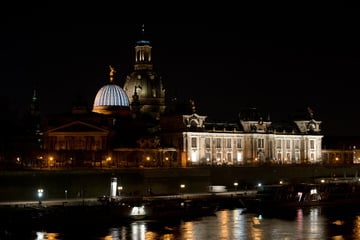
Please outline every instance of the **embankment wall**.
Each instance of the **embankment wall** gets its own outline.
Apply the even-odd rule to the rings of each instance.
[[[309,166],[264,166],[248,167],[176,168],[134,169],[105,169],[83,170],[34,170],[0,171],[0,201],[24,201],[37,199],[37,188],[44,188],[44,199],[79,198],[83,198],[96,197],[104,195],[109,195],[111,178],[117,177],[119,186],[123,188],[121,194],[132,195],[148,194],[150,191],[154,194],[174,194],[184,191],[191,193],[206,191],[209,185],[225,185],[229,191],[234,189],[234,182],[238,182],[237,189],[250,189],[255,187],[257,183],[270,184],[278,183],[281,180],[291,182],[311,182],[314,178],[329,177],[357,177],[360,167],[355,165],[347,166],[332,166],[313,165]],[[185,188],[180,190],[180,184],[185,184]]]

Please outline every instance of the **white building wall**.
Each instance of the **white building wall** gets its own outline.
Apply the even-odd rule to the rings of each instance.
[[[184,150],[187,154],[187,165],[224,165],[259,164],[267,163],[276,164],[289,164],[312,163],[317,163],[321,162],[321,142],[322,136],[308,136],[288,134],[266,134],[230,132],[229,133],[207,132],[184,132]],[[237,148],[237,140],[241,139],[241,148]],[[208,137],[210,144],[209,149],[205,145]],[[237,156],[242,155],[241,161],[238,161]],[[228,146],[227,141],[231,141],[231,147]],[[220,142],[220,148],[218,144]]]

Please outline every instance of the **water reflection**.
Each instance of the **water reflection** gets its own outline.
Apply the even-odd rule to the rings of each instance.
[[[99,227],[99,229],[77,229],[78,234],[65,231],[52,232],[40,231],[36,232],[35,240],[41,240],[48,239],[55,240],[60,239],[64,240],[69,239],[123,240],[127,239],[140,240],[155,240],[159,239],[168,240],[196,240],[201,239],[212,240],[227,239],[225,240],[248,239],[260,240],[269,239],[280,239],[284,240],[297,239],[330,239],[334,240],[351,239],[356,239],[360,240],[360,215],[358,210],[354,209],[327,209],[319,207],[314,208],[294,209],[281,212],[270,212],[259,214],[242,212],[242,209],[225,210],[217,211],[215,216],[208,216],[192,220],[178,220],[163,222],[141,220],[126,224],[121,224],[110,227]]]
[[[57,233],[52,233],[40,232],[36,232],[36,240],[46,240],[44,239],[53,240],[60,239],[59,236],[59,234]]]
[[[355,238],[358,239],[360,239],[360,216],[356,216],[354,223],[353,233]]]

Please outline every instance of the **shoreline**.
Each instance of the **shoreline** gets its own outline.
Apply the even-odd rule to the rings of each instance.
[[[317,178],[326,177],[353,178],[358,177],[360,166],[355,165],[347,166],[327,166],[321,165],[299,166],[283,166],[261,165],[263,166],[241,167],[209,167],[179,168],[127,169],[55,170],[24,170],[8,171],[0,170],[0,189],[2,193],[0,197],[0,201],[34,201],[38,199],[37,192],[38,187],[44,189],[44,193],[43,200],[59,199],[66,198],[94,198],[105,195],[109,195],[110,187],[110,181],[112,177],[117,177],[118,181],[118,186],[122,187],[121,194],[129,196],[135,196],[146,195],[150,189],[155,194],[177,194],[181,191],[188,193],[206,192],[209,185],[221,185],[226,186],[227,190],[232,191],[235,187],[234,183],[237,183],[236,188],[247,190],[253,189],[257,183],[268,184],[278,183],[279,181],[292,182],[310,182]],[[186,186],[185,189],[180,190],[180,185]]]

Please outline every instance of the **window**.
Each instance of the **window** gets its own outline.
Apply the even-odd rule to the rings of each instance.
[[[237,138],[236,144],[237,148],[241,148],[241,139],[239,138]]]
[[[206,148],[210,148],[210,138],[205,138],[205,146]]]
[[[227,161],[230,162],[231,162],[231,153],[227,153]]]
[[[310,140],[310,149],[315,149],[315,144],[314,140]]]
[[[207,163],[210,163],[211,157],[210,153],[208,152],[206,152],[205,155],[205,159]]]
[[[231,148],[231,139],[226,139],[226,146],[227,148]]]
[[[217,165],[218,164],[222,163],[221,162],[221,153],[217,153],[216,156]]]
[[[294,145],[295,149],[299,149],[300,147],[300,141],[298,140],[294,140]]]
[[[194,137],[192,137],[191,140],[191,146],[192,148],[196,148],[197,146],[197,139]]]
[[[264,148],[264,139],[257,139],[257,147],[260,148]]]
[[[279,149],[283,148],[282,147],[281,140],[276,140],[276,147]]]
[[[221,139],[220,138],[216,138],[216,148],[221,148]]]
[[[286,149],[290,149],[290,140],[286,140]]]
[[[242,153],[243,152],[239,151],[237,153],[237,161],[242,161],[243,160]]]

